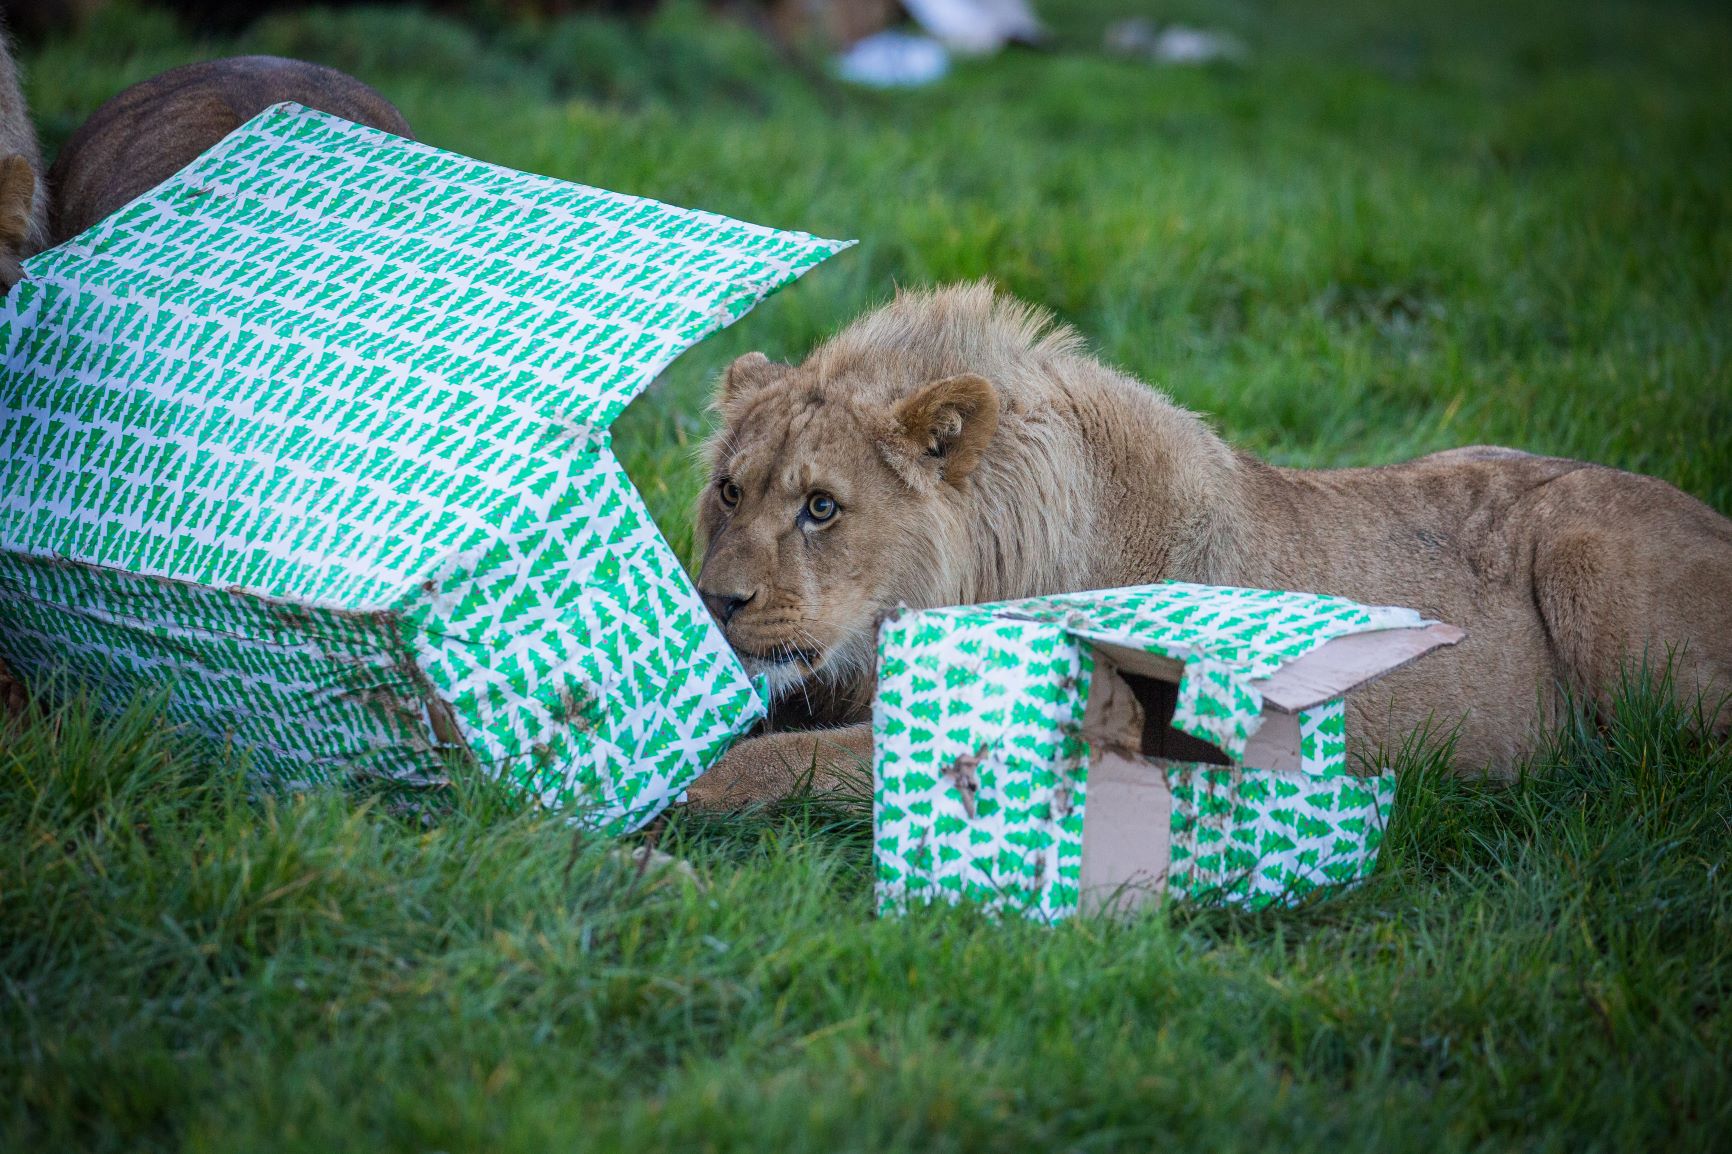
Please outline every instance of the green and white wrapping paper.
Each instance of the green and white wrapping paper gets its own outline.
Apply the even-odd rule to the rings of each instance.
[[[191,731],[248,750],[256,770],[290,784],[373,774],[416,783],[439,778],[452,749],[603,828],[627,830],[649,819],[763,712],[760,697],[712,623],[611,450],[607,426],[677,354],[845,246],[500,168],[288,104],[266,110],[175,177],[75,240],[26,262],[26,278],[0,306],[0,655],[29,680],[59,668],[112,703],[150,685],[173,682],[172,717]]]
[[[1174,762],[1167,769],[1174,798],[1167,891],[1179,897],[1213,897],[1255,907],[1299,897],[1323,885],[1351,882],[1373,868],[1395,792],[1394,774],[1360,777],[1346,769],[1344,701],[1339,699],[1300,712],[1301,766],[1288,772]]]
[[[925,901],[969,901],[1050,921],[1078,911],[1091,748],[1084,724],[1099,644],[1154,655],[1182,663],[1172,726],[1239,759],[1265,717],[1260,683],[1285,665],[1346,634],[1429,625],[1413,610],[1363,606],[1335,597],[1166,583],[1157,585],[901,614],[885,622],[879,636],[879,690],[874,708],[876,886],[881,912]],[[1347,771],[1343,702],[1339,698],[1299,711],[1300,755],[1297,770],[1162,762],[1171,791],[1170,860],[1164,888],[1169,895],[1261,906],[1364,875],[1373,864],[1395,790],[1394,775],[1357,776]]]

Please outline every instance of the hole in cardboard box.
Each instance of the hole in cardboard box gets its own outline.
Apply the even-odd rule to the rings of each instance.
[[[1176,707],[1178,687],[1174,682],[1121,671],[1122,677],[1143,710],[1143,727],[1139,751],[1146,757],[1183,762],[1197,762],[1214,765],[1231,765],[1231,759],[1218,747],[1176,729],[1171,724]]]

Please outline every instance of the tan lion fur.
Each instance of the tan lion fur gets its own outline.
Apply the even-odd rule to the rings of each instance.
[[[21,274],[20,262],[48,246],[48,199],[43,180],[43,168],[35,130],[30,119],[10,39],[0,23],[0,292],[16,283]]]
[[[778,732],[741,742],[691,790],[693,801],[717,806],[784,794],[807,774],[822,788],[864,780],[876,624],[899,604],[922,607],[1173,580],[1337,593],[1366,603],[1404,605],[1467,629],[1469,639],[1371,685],[1350,699],[1349,740],[1359,753],[1398,747],[1410,733],[1457,731],[1456,767],[1507,771],[1557,717],[1561,689],[1603,708],[1627,661],[1676,656],[1680,689],[1717,705],[1732,691],[1732,522],[1662,481],[1601,467],[1491,447],[1464,448],[1382,468],[1312,471],[1277,468],[1234,450],[1196,415],[1087,354],[1079,337],[1033,308],[977,284],[906,293],[854,323],[794,368],[751,353],[726,372],[716,401],[723,427],[707,450],[714,482],[699,500],[700,588],[751,668],[771,676],[780,721],[843,723],[821,732]],[[815,490],[832,495],[841,511],[820,525],[800,511]]]

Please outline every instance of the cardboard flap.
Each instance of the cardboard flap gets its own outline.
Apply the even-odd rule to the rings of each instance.
[[[1177,683],[1183,677],[1184,665],[1180,660],[1153,652],[1092,640],[1090,644],[1098,657],[1105,657],[1120,670]]]
[[[1082,730],[1084,738],[1097,747],[1113,747],[1134,752],[1139,751],[1145,723],[1144,712],[1128,684],[1119,674],[1120,670],[1111,661],[1102,661],[1096,666],[1085,707]]]
[[[1144,652],[1100,645],[1096,648],[1097,663],[1083,722],[1083,735],[1096,750],[1110,748],[1151,758],[1226,764],[1230,761],[1223,750],[1171,729],[1171,704],[1163,717],[1150,715],[1132,683],[1140,677],[1176,683],[1182,669],[1177,661]],[[1302,767],[1300,722],[1294,714],[1266,709],[1261,724],[1248,739],[1241,763],[1258,769],[1297,773]],[[1183,755],[1156,746],[1153,722],[1169,731],[1168,739],[1205,746],[1207,752]]]
[[[1287,665],[1256,685],[1267,706],[1290,714],[1336,698],[1402,666],[1439,647],[1456,644],[1466,636],[1464,631],[1452,625],[1434,623],[1418,628],[1385,629],[1341,635]]]
[[[1084,912],[1130,913],[1159,898],[1165,888],[1171,860],[1171,821],[1173,797],[1164,771],[1157,765],[1107,747],[1091,757],[1087,784],[1079,890],[1080,905]]]

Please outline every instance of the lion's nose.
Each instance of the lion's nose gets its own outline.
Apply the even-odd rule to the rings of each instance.
[[[699,588],[700,596],[711,613],[722,626],[726,627],[737,612],[755,598],[755,592],[742,597],[731,593],[716,593]]]

